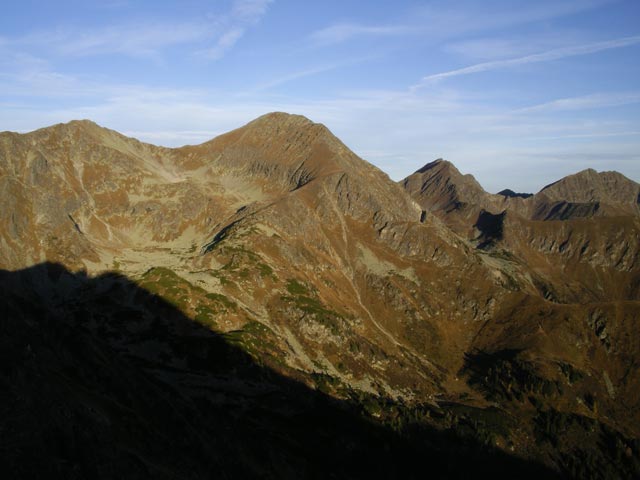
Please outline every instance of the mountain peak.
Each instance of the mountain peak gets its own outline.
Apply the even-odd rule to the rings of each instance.
[[[278,111],[274,111],[262,115],[251,121],[248,125],[258,125],[268,123],[268,124],[287,125],[312,125],[316,123],[302,115]]]
[[[85,119],[80,119],[56,124],[26,133],[25,135],[46,136],[71,136],[76,139],[82,138],[89,138],[104,143],[105,139],[114,138],[134,140],[121,134],[118,132],[102,126],[91,120]]]
[[[77,119],[64,123],[59,124],[61,125],[65,125],[70,127],[74,127],[87,128],[87,127],[92,128],[96,127],[103,128],[95,122],[89,119]]]
[[[450,162],[441,158],[439,158],[429,163],[428,163],[419,169],[414,172],[414,174],[420,173],[424,173],[436,168],[441,168],[439,169],[446,168],[451,169],[455,172],[460,173],[454,165]]]
[[[401,182],[405,189],[415,198],[423,199],[417,203],[427,210],[443,210],[447,211],[462,208],[465,204],[482,203],[484,198],[488,195],[472,175],[464,175],[450,162],[440,158],[427,164]]]
[[[66,131],[72,132],[79,131],[89,132],[104,131],[108,131],[108,129],[99,125],[93,121],[88,119],[75,119],[67,122],[63,122],[39,129],[33,132],[59,131],[57,132]]]
[[[312,137],[316,140],[324,140],[336,144],[343,144],[323,123],[317,123],[302,115],[285,113],[286,112],[271,112],[258,117],[237,130],[249,131],[254,133],[259,132],[270,136],[277,135],[282,137],[292,135],[301,139],[308,137]]]
[[[209,158],[215,154],[217,165],[226,171],[268,180],[271,185],[278,184],[288,189],[297,188],[313,179],[339,173],[370,171],[375,168],[362,160],[350,150],[324,125],[316,123],[301,115],[294,115],[281,112],[272,112],[261,116],[241,127],[194,148],[207,150]]]
[[[543,188],[538,195],[543,195],[550,199],[579,203],[589,203],[598,202],[615,205],[636,205],[640,191],[640,185],[618,172],[613,171],[599,172],[593,169],[589,168],[563,178]]]
[[[481,185],[477,181],[473,175],[469,174],[462,174],[452,162],[439,158],[427,164],[415,172],[412,176],[417,175],[427,178],[432,178],[436,176],[440,177],[447,178],[450,183],[460,186],[464,189],[468,190],[470,189],[474,191],[474,195],[478,195],[482,193],[486,193]]]

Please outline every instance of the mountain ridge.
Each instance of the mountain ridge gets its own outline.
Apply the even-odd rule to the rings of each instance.
[[[103,126],[92,120],[88,119],[71,120],[67,122],[63,122],[25,132],[8,131],[1,131],[0,135],[21,136],[27,136],[46,133],[58,129],[71,129],[75,127],[88,132],[101,132],[105,134],[116,134],[123,139],[132,140],[144,145],[170,151],[186,150],[211,144],[221,137],[231,136],[238,131],[274,122],[317,128],[321,130],[346,149],[343,143],[333,135],[325,125],[314,122],[302,115],[277,111],[273,111],[262,115],[249,122],[244,126],[222,134],[197,144],[190,144],[174,147],[165,147],[142,141],[134,137],[124,135],[116,130]],[[413,175],[426,172],[438,165],[445,165],[449,168],[455,169],[456,175],[460,176],[481,188],[483,192],[493,196],[500,195],[504,192],[513,192],[516,196],[525,195],[535,195],[549,189],[557,184],[571,178],[588,177],[617,177],[624,182],[630,182],[636,185],[640,185],[623,174],[614,170],[597,172],[594,168],[589,168],[570,174],[542,187],[536,194],[518,193],[506,187],[503,191],[495,194],[486,191],[471,173],[462,174],[452,162],[439,158],[424,165],[400,182],[404,182]],[[637,198],[635,203],[640,203]]]
[[[447,430],[467,421],[474,433],[493,414],[490,444],[525,458],[534,458],[555,471],[571,471],[582,454],[605,468],[609,454],[598,449],[599,435],[609,428],[633,455],[640,422],[639,381],[632,373],[640,355],[634,320],[640,307],[640,218],[619,208],[546,198],[514,198],[486,193],[475,180],[444,161],[431,162],[400,183],[348,150],[327,128],[302,117],[275,112],[199,145],[171,149],[145,144],[84,121],[22,135],[0,134],[0,195],[7,207],[0,213],[0,269],[18,271],[48,261],[92,279],[113,272],[173,305],[184,317],[234,343],[255,360],[281,374],[340,399],[354,391],[363,409],[387,420],[403,403],[417,409],[431,405],[415,424]],[[135,325],[145,325],[145,317],[128,310],[136,305],[120,305],[107,317],[79,310],[69,314],[97,338],[106,332],[137,355],[156,361],[168,352],[139,338]],[[45,279],[64,291],[70,287],[69,310],[82,300],[82,289],[71,288],[67,274]],[[128,312],[132,327],[117,321],[117,311]],[[37,268],[33,282],[23,287],[39,296]],[[606,176],[603,189],[622,181],[616,176]],[[385,412],[386,397],[401,403]],[[572,426],[567,432],[557,430],[557,420]],[[633,463],[615,466],[626,473]],[[576,189],[572,183],[555,195]]]
[[[445,208],[449,208],[458,203],[472,203],[487,209],[497,210],[501,208],[514,210],[524,216],[536,217],[535,210],[541,207],[535,203],[552,202],[563,202],[579,204],[598,203],[610,204],[613,208],[609,214],[640,214],[639,204],[640,184],[615,171],[598,172],[593,169],[587,169],[571,174],[543,187],[536,194],[520,194],[507,189],[495,194],[488,193],[471,174],[462,174],[451,162],[439,159],[427,164],[399,182],[409,191],[414,193],[419,190],[423,193],[431,183],[444,184],[447,192],[441,191],[440,195],[447,194],[451,196]]]

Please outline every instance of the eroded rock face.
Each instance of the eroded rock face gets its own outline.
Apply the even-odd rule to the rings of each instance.
[[[465,215],[472,216],[480,209],[496,214],[506,210],[526,219],[535,220],[568,220],[580,218],[626,216],[639,216],[640,212],[638,200],[640,193],[640,185],[617,172],[600,172],[590,169],[571,175],[545,187],[535,195],[519,193],[507,189],[497,194],[491,194],[485,191],[471,175],[462,175],[451,163],[444,160],[437,160],[428,164],[400,182],[416,201],[428,211],[454,213],[451,217]],[[449,217],[448,222],[455,221]]]
[[[597,172],[591,168],[571,175],[543,188],[540,193],[552,200],[576,203],[593,203],[598,202],[617,207],[622,211],[626,209],[629,214],[639,214],[637,199],[640,192],[640,185],[615,171]]]
[[[23,134],[0,133],[0,195],[5,206],[0,213],[0,269],[17,270],[48,261],[82,274],[80,278],[106,278],[113,271],[165,300],[187,318],[228,339],[272,370],[342,398],[354,394],[396,402],[413,408],[453,404],[458,408],[495,409],[499,418],[522,420],[503,424],[494,443],[523,455],[532,450],[535,458],[556,468],[559,462],[538,429],[547,415],[570,415],[580,425],[599,421],[624,438],[638,436],[640,386],[628,367],[638,363],[640,348],[635,334],[640,290],[639,238],[638,185],[615,173],[583,172],[544,189],[534,196],[487,194],[471,176],[461,174],[449,162],[435,161],[398,184],[349,150],[325,127],[300,116],[272,113],[201,145],[170,149],[145,144],[83,120]],[[97,335],[108,331],[114,348],[129,349],[129,354],[173,368],[191,368],[184,361],[136,335],[150,324],[146,315],[130,313],[133,322],[124,331],[96,315],[85,328]],[[453,416],[420,412],[422,421],[443,429]],[[121,297],[118,309],[135,309],[136,298]],[[38,291],[34,274],[23,289]],[[396,421],[374,408],[378,420]]]
[[[509,255],[519,263],[527,265],[535,284],[544,285],[541,290],[547,299],[569,303],[574,302],[603,301],[614,299],[637,299],[640,221],[637,199],[640,185],[616,172],[600,172],[586,170],[560,180],[544,188],[535,195],[523,195],[508,191],[495,195],[487,193],[471,178],[462,175],[448,162],[436,161],[419,170],[401,183],[416,202],[437,216],[456,232],[473,243],[479,248]],[[487,235],[487,229],[491,224],[499,235]],[[433,188],[444,184],[446,188]]]

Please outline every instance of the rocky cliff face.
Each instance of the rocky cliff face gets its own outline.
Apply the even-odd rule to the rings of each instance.
[[[621,212],[638,215],[638,195],[640,195],[640,185],[632,181],[615,171],[599,173],[592,169],[588,169],[562,179],[542,189],[540,193],[552,200],[576,203],[599,203],[619,208]]]
[[[588,170],[572,175],[544,188],[535,195],[489,194],[446,162],[437,161],[427,166],[401,182],[415,201],[441,219],[452,229],[482,250],[508,256],[520,264],[527,266],[529,277],[546,299],[562,303],[638,299],[638,242],[640,222],[637,198],[640,186],[617,172],[597,172]],[[436,179],[439,184],[449,185],[446,192],[453,192],[453,200],[446,206],[441,202],[442,192],[420,186],[432,185]],[[467,193],[471,187],[473,194]]]
[[[639,204],[640,185],[617,172],[600,172],[590,169],[571,175],[545,187],[535,195],[516,193],[508,189],[496,194],[487,193],[471,175],[462,175],[449,161],[437,160],[426,165],[402,181],[402,185],[418,203],[428,210],[435,212],[456,213],[448,217],[458,218],[464,214],[472,217],[481,210],[496,214],[506,210],[524,218],[534,220],[567,220],[579,218],[629,216],[640,216]],[[448,218],[448,222],[453,222],[453,218]]]
[[[84,120],[24,134],[0,133],[0,191],[5,207],[0,214],[0,267],[8,272],[30,268],[20,275],[9,275],[14,294],[6,299],[17,320],[34,316],[23,308],[24,299],[36,297],[41,309],[51,309],[70,332],[80,329],[86,338],[99,339],[99,347],[137,360],[129,386],[141,375],[186,393],[184,410],[213,395],[228,396],[233,380],[220,385],[220,370],[198,353],[182,353],[167,331],[184,336],[186,326],[164,326],[162,314],[141,300],[144,291],[164,301],[183,319],[205,329],[190,336],[216,335],[243,352],[243,366],[254,361],[272,374],[243,376],[236,403],[252,403],[250,385],[258,381],[279,391],[284,385],[268,379],[274,374],[351,404],[379,424],[395,429],[401,437],[418,428],[469,432],[466,439],[542,463],[554,471],[574,472],[582,456],[613,475],[637,471],[640,383],[634,372],[640,356],[636,321],[640,297],[638,185],[617,174],[588,172],[561,181],[530,197],[487,194],[471,176],[460,174],[450,163],[436,160],[399,184],[354,154],[324,127],[299,116],[273,113],[201,145],[170,149],[144,144]],[[127,280],[128,288],[104,301],[100,295]],[[218,386],[207,392],[192,385],[197,376]],[[610,453],[598,446],[606,434],[618,442]],[[56,275],[31,266],[57,261]],[[76,355],[98,355],[60,343]],[[197,352],[211,351],[212,345],[201,340]],[[146,399],[156,387],[149,386],[139,392]],[[93,308],[95,302],[106,304],[104,315]],[[275,406],[255,406],[276,414]],[[277,420],[263,427],[276,430]],[[609,461],[620,453],[626,460]]]

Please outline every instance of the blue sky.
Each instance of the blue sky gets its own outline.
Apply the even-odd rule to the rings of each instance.
[[[508,188],[535,192],[549,182],[582,169],[617,170],[640,182],[640,0],[341,1],[306,2],[290,0],[168,1],[105,0],[101,2],[24,0],[5,4],[0,22],[0,130],[25,131],[82,117],[148,142],[171,146],[198,143],[241,125],[270,110],[298,113],[325,124],[354,151],[398,180],[440,156],[452,161],[464,173],[472,173],[489,192]]]

